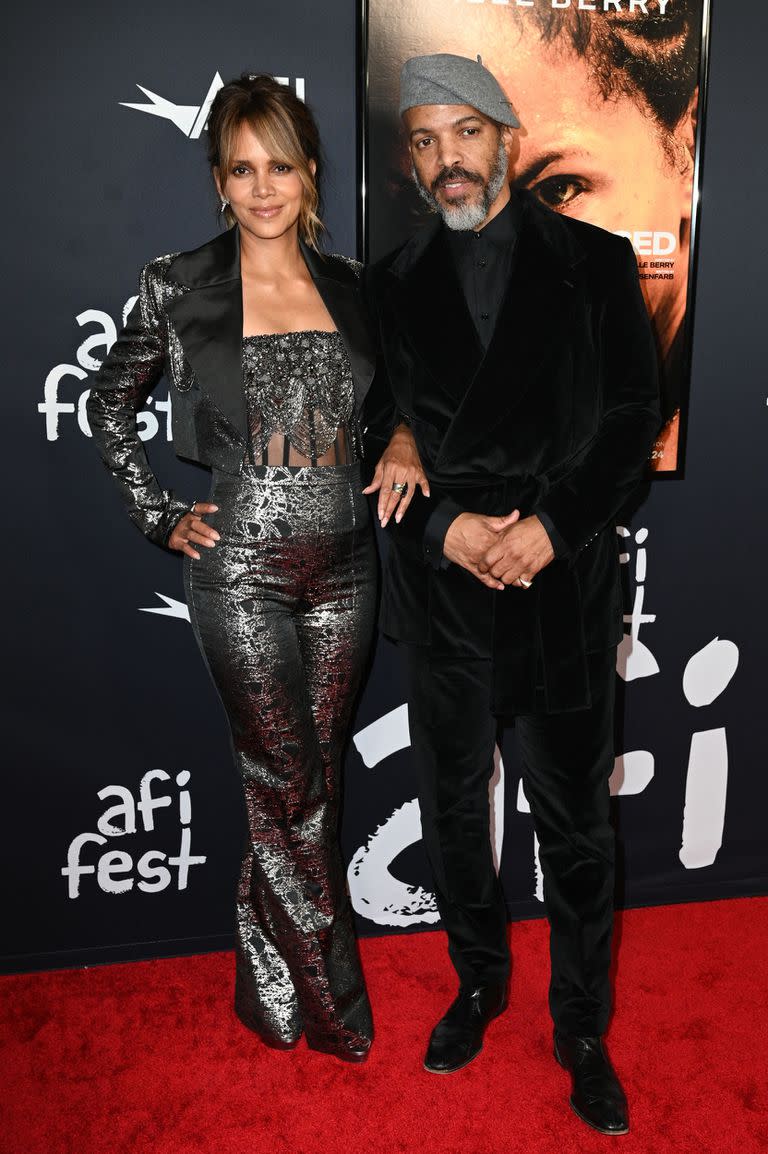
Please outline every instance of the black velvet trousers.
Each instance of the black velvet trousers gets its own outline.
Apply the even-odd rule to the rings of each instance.
[[[611,1004],[610,973],[614,872],[614,836],[609,817],[609,777],[614,764],[613,717],[615,682],[615,648],[589,656],[592,707],[586,710],[548,715],[542,713],[515,717],[525,790],[539,843],[546,911],[550,922],[550,1008],[557,1029],[581,1035],[599,1035],[606,1031]],[[448,936],[450,956],[462,984],[473,985],[506,980],[510,965],[504,896],[493,863],[489,832],[489,785],[500,721],[490,711],[492,660],[434,654],[427,648],[402,646],[408,667],[410,735],[418,767],[423,836],[433,875],[438,908]]]

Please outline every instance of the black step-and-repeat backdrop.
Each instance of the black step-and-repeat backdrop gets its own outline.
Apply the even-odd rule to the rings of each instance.
[[[204,156],[206,109],[221,80],[246,70],[271,72],[305,96],[317,113],[327,152],[326,214],[334,250],[354,253],[358,247],[358,14],[348,0],[287,0],[276,8],[234,2],[220,19],[198,0],[159,6],[140,0],[127,9],[43,2],[33,11],[16,6],[7,23],[6,128],[13,145],[6,168],[4,408],[3,435],[5,543],[2,856],[4,969],[18,970],[221,948],[232,943],[233,889],[244,826],[224,717],[196,650],[185,607],[179,559],[147,544],[129,523],[89,441],[85,405],[90,381],[129,309],[141,264],[158,254],[199,245],[218,227]],[[613,785],[621,850],[620,902],[642,904],[767,891],[766,809],[764,546],[766,381],[758,340],[765,227],[754,138],[745,110],[758,106],[761,0],[743,0],[717,16],[713,39],[685,479],[654,483],[646,503],[619,530],[627,580],[626,631],[619,670],[623,704]],[[363,934],[424,928],[437,921],[420,835],[397,650],[382,643],[357,714],[348,759],[343,835],[352,898]],[[494,788],[494,840],[512,916],[542,913],[536,844],[510,738],[501,752]],[[161,385],[138,418],[141,434],[162,481],[195,498],[207,491],[207,474],[177,461],[172,453],[168,389]]]

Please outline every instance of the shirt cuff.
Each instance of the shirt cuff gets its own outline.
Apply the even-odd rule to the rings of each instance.
[[[569,548],[564,540],[558,532],[551,518],[546,512],[539,510],[535,514],[541,522],[549,537],[555,554],[555,559],[563,559],[569,556],[570,552]]]
[[[444,540],[450,524],[464,511],[456,503],[449,499],[443,499],[432,511],[425,525],[423,541],[424,558],[435,570],[446,569],[450,563],[443,553]]]

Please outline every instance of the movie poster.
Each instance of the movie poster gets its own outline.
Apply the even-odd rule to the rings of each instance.
[[[397,112],[399,71],[404,60],[413,55],[444,51],[481,59],[503,85],[520,123],[510,170],[512,185],[529,190],[554,211],[579,218],[630,238],[637,257],[639,274],[658,348],[664,423],[649,464],[656,474],[673,475],[681,469],[689,382],[694,254],[705,68],[708,0],[367,0],[367,96],[364,153],[366,258],[373,261],[401,243],[429,211],[416,194]]]

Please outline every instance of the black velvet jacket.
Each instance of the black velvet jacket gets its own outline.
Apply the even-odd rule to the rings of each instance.
[[[520,193],[521,215],[516,257],[491,344],[484,354],[468,312],[439,218],[366,273],[366,293],[378,326],[382,354],[364,411],[374,461],[401,412],[409,419],[433,493],[429,500],[417,493],[400,526],[392,522],[381,617],[382,631],[400,641],[484,656],[487,630],[495,671],[495,707],[499,713],[531,712],[539,700],[535,685],[543,686],[547,712],[584,708],[590,703],[585,655],[617,644],[623,632],[615,515],[640,480],[660,422],[655,348],[629,241],[545,209],[530,193]],[[442,556],[442,543],[450,521],[463,510],[501,516],[518,507],[522,516],[541,512],[559,544],[558,557],[536,577],[530,590],[491,591]]]
[[[234,227],[193,251],[160,257],[147,264],[141,273],[139,295],[125,326],[97,374],[87,406],[90,427],[105,464],[115,478],[132,519],[149,538],[162,545],[191,502],[161,488],[150,466],[136,428],[136,414],[164,373],[170,384],[174,448],[178,456],[237,475],[243,467],[247,443],[246,407],[242,373],[243,320],[239,233]],[[302,244],[302,253],[310,274],[345,343],[351,363],[357,409],[361,408],[375,370],[375,348],[359,285],[360,265],[347,257],[321,255]]]

